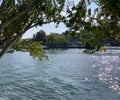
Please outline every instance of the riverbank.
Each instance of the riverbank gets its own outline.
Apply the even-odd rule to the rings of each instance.
[[[79,47],[81,46],[42,46],[43,49],[60,49],[58,48],[63,49],[61,48],[65,49],[74,48],[79,48],[80,49],[85,48],[85,46]]]

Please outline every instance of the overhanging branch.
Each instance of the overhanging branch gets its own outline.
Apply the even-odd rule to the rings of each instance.
[[[0,33],[3,29],[4,31],[4,28],[17,19],[17,18],[30,11],[33,7],[38,1],[39,0],[35,0],[34,2],[25,9],[20,12],[19,12],[10,19],[9,19],[0,25]]]

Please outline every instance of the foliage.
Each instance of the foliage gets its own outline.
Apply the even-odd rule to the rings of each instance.
[[[40,41],[44,44],[45,44],[47,39],[46,34],[46,32],[42,30],[40,30],[40,31],[36,33],[33,37],[33,41]]]
[[[17,43],[24,33],[29,29],[36,26],[42,26],[42,25],[47,23],[54,22],[58,24],[62,20],[68,28],[68,31],[65,33],[70,33],[72,36],[80,38],[84,43],[92,46],[97,50],[98,50],[104,45],[104,41],[108,39],[112,39],[118,43],[119,45],[120,43],[120,0],[80,0],[77,6],[73,5],[73,6],[70,10],[69,7],[68,7],[66,16],[61,16],[61,12],[64,6],[64,4],[65,0],[1,0],[0,9],[0,42],[3,41],[6,45],[2,51],[0,53],[0,57],[5,53],[7,52],[10,47],[17,44],[19,46],[15,46],[15,49],[19,48],[20,51],[19,45],[22,46],[21,44]],[[59,36],[60,35],[51,34],[48,38],[48,44],[56,45],[56,44],[60,45],[60,44],[64,45],[63,41],[67,42],[65,38],[61,35]],[[93,9],[89,8],[93,2],[97,4],[97,6],[93,14]],[[34,50],[33,51],[29,50],[30,49],[25,47],[27,46],[23,46],[23,48],[32,53],[29,53],[34,56],[38,56],[38,55],[31,54],[33,53],[31,52],[35,53]],[[32,41],[29,43],[33,46],[33,50],[35,48],[37,44],[33,45]],[[38,53],[39,54],[40,54],[38,49],[36,49]],[[53,41],[51,37],[53,37]]]
[[[30,40],[24,40],[22,41],[21,40],[17,41],[17,42],[13,47],[13,49],[17,51],[28,52],[30,53],[30,57],[31,55],[34,59],[35,57],[39,58],[40,61],[44,59],[42,58],[44,58],[48,59],[44,52],[44,51],[41,47],[41,46],[40,42],[33,42]]]
[[[66,21],[65,19],[65,23],[68,28],[68,31],[67,29],[66,34],[69,33],[73,36],[75,36],[82,39],[80,40],[84,42],[84,43],[93,47],[97,50],[98,50],[103,46],[105,41],[108,39],[112,39],[119,44],[120,44],[120,9],[120,0],[90,0],[81,0],[78,4],[77,6],[73,6],[72,10],[68,10],[68,17]],[[95,8],[93,14],[93,9],[89,8],[93,2],[97,4],[96,10]]]
[[[47,36],[47,45],[50,46],[68,46],[69,43],[68,42],[64,35],[57,34],[55,33],[51,33],[51,34]]]
[[[63,33],[63,34],[68,41],[69,41],[69,45],[72,46],[84,46],[84,44],[81,40],[77,35],[78,34],[71,35],[74,33],[68,33],[70,32],[66,33]]]
[[[4,53],[6,53],[10,47],[16,43],[22,36],[27,30],[38,25],[41,26],[44,24],[52,22],[56,22],[58,23],[61,18],[61,14],[60,14],[62,9],[64,5],[64,0],[1,0],[0,9],[0,41],[3,41],[6,45],[2,51],[0,53],[0,57],[2,57]],[[34,46],[33,48],[33,50],[35,46],[37,45],[31,45]],[[27,49],[29,48],[24,48]],[[38,52],[40,51],[35,51]],[[17,49],[16,47],[15,49]],[[29,51],[28,49],[27,51]]]
[[[97,51],[93,49],[93,50],[84,49],[86,50],[82,51],[87,54],[92,54],[96,52]]]

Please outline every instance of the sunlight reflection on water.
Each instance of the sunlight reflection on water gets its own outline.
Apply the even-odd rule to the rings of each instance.
[[[97,54],[96,54],[92,57],[96,60],[97,64],[96,62],[92,67],[93,70],[96,70],[97,68],[97,76],[99,79],[100,80],[107,84],[109,88],[113,89],[114,90],[120,95],[120,55],[119,55],[120,53],[120,49],[114,50],[116,49],[111,49],[107,50],[105,53],[101,54],[103,53],[99,54],[101,53]]]

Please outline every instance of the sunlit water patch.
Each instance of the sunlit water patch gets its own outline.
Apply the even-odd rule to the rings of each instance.
[[[108,87],[112,89],[118,93],[119,96],[120,94],[120,48],[110,48],[110,49],[103,53],[99,53],[101,52],[95,54],[93,57],[96,61],[94,62],[97,62],[93,64],[92,69],[93,70],[96,72],[97,72],[97,76],[99,79],[100,80],[106,84],[108,85]]]

